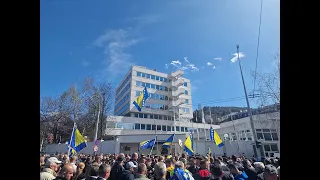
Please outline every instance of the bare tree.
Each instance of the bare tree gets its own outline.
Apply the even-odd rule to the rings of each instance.
[[[276,57],[275,55],[275,60],[276,66],[272,72],[268,73],[263,73],[256,71],[252,70],[251,73],[254,80],[255,86],[255,90],[254,94],[258,94],[255,98],[257,101],[258,105],[263,106],[271,104],[275,104],[280,103],[280,53],[277,53]]]

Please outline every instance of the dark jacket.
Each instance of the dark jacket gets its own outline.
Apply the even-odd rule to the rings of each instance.
[[[210,180],[211,178],[210,176],[211,174],[208,169],[204,169],[200,168],[198,172],[199,173],[194,174],[193,176],[195,180]]]
[[[120,179],[118,180],[135,180],[134,176],[129,170],[125,170],[123,171],[122,172],[120,176],[119,175]]]
[[[257,180],[257,174],[254,168],[252,167],[248,168],[244,168],[244,171],[248,177],[248,180]]]
[[[121,174],[124,170],[123,166],[122,166],[117,162],[116,161],[111,170],[109,179],[112,180],[123,180],[119,178],[121,177],[120,176]]]
[[[199,169],[199,168],[195,166],[191,166],[188,168],[188,172],[189,170],[193,175],[197,173]]]

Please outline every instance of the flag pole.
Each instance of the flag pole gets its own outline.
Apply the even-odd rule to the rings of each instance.
[[[154,142],[150,151],[149,156],[151,156],[154,146],[157,141],[157,134],[155,137],[155,142]]]
[[[74,121],[74,124],[71,135],[69,143],[68,154],[68,158],[70,154],[71,145],[71,141],[73,136],[75,125],[76,127],[76,123]]]

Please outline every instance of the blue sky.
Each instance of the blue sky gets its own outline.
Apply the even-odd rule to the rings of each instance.
[[[253,89],[253,82],[250,73],[250,69],[255,67],[255,63],[260,9],[260,1],[254,0],[136,0],[97,0],[93,1],[85,0],[42,0],[40,6],[40,96],[56,96],[68,88],[72,83],[79,83],[86,77],[91,76],[99,82],[112,82],[116,86],[132,64],[140,65],[155,69],[161,72],[169,73],[179,68],[185,69],[185,77],[190,79],[192,83],[193,105],[195,109],[202,101],[203,105],[222,106],[246,106],[245,100],[229,101],[221,103],[203,103],[209,101],[244,96],[238,64],[231,61],[236,51],[236,44],[240,44],[240,51],[245,55],[241,60],[248,92]],[[263,1],[263,6],[258,67],[259,72],[271,72],[275,69],[274,57],[280,48],[280,6],[278,0]]]

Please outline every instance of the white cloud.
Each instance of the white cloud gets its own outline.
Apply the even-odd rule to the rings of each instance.
[[[209,66],[214,65],[210,62],[207,62],[207,66]]]
[[[171,61],[169,65],[167,64],[165,64],[165,68],[168,69],[169,67],[170,66],[174,68],[175,69],[183,70],[187,71],[185,70],[190,70],[191,72],[198,71],[199,71],[199,68],[198,68],[187,59],[187,57],[184,57],[184,62],[180,62],[179,60]]]
[[[149,24],[157,22],[160,16],[150,15],[149,16],[145,16],[130,18],[132,19],[127,19],[126,23],[132,24],[132,26],[127,26],[127,28],[113,29],[107,31],[98,37],[93,43],[93,47],[97,47],[102,49],[105,56],[103,62],[105,65],[101,72],[98,74],[98,78],[101,79],[107,77],[113,76],[114,77],[128,71],[129,67],[133,64],[133,58],[131,54],[127,50],[133,46],[139,43],[142,39],[141,29],[145,26]]]
[[[214,60],[219,61],[223,60],[222,59],[221,57],[217,57],[215,58],[214,59]]]
[[[216,69],[216,66],[213,66],[212,69]]]
[[[107,74],[116,75],[128,70],[129,66],[134,63],[132,63],[132,58],[131,54],[125,52],[126,49],[136,44],[140,41],[140,40],[141,39],[132,37],[130,29],[120,29],[116,30],[109,30],[107,31],[103,34],[98,37],[94,42],[94,46],[101,48],[102,48],[106,58],[104,62],[107,66],[103,69],[102,76]]]
[[[230,61],[233,63],[237,61],[238,59],[238,53],[234,53],[233,56],[234,56]],[[245,54],[243,52],[239,52],[239,58],[241,58],[245,57]]]

